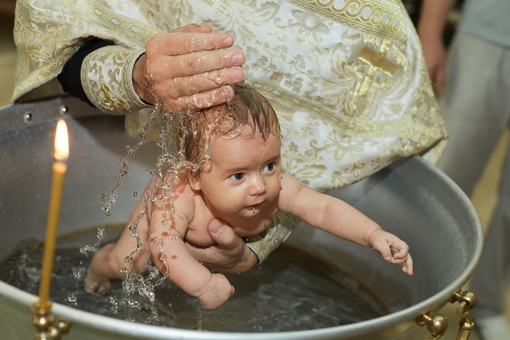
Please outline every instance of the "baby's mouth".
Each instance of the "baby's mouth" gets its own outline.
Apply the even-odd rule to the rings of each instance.
[[[262,202],[248,206],[247,207],[248,211],[249,210],[261,209],[259,208],[261,207],[263,202]]]

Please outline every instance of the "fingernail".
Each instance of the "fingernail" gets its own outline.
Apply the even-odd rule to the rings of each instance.
[[[223,41],[224,47],[228,47],[232,46],[234,42],[233,37],[229,36],[227,36]]]
[[[237,65],[241,65],[243,64],[245,60],[244,55],[242,52],[235,52],[232,56],[232,62]]]
[[[243,80],[244,72],[238,68],[235,68],[231,70],[229,74],[233,82],[239,82]]]
[[[213,220],[212,225],[210,228],[211,229],[210,231],[215,234],[219,234],[223,226],[223,224],[217,220]]]

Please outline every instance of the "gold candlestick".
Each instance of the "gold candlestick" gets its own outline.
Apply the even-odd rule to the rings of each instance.
[[[39,302],[32,304],[33,318],[33,323],[39,331],[35,336],[36,339],[59,339],[61,333],[67,333],[69,324],[66,321],[60,320],[55,324],[56,320],[51,313],[51,303],[48,299],[50,291],[55,249],[58,227],[64,182],[67,166],[66,162],[69,154],[69,147],[67,127],[64,120],[59,120],[57,124],[55,142],[55,149],[54,156],[56,161],[53,165],[53,175],[47,225],[46,237],[44,247],[43,260],[40,285],[39,288]]]
[[[65,174],[67,170],[67,164],[64,162],[68,160],[69,150],[67,127],[64,120],[59,120],[57,124],[55,142],[55,151],[54,156],[57,161],[53,165],[53,175],[52,184],[45,242],[41,278],[39,289],[39,308],[44,309],[47,305],[50,289],[57,233]]]

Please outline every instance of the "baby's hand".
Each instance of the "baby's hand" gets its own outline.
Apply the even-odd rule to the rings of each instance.
[[[413,275],[413,263],[411,255],[409,253],[409,246],[403,241],[396,236],[381,229],[372,233],[368,239],[369,244],[375,251],[379,252],[388,263],[397,264],[401,267],[402,270],[409,275]]]
[[[234,288],[225,276],[221,274],[212,274],[212,277],[208,284],[203,288],[197,297],[200,303],[204,309],[209,310],[216,309],[228,300],[234,293]]]
[[[93,293],[97,292],[104,295],[109,295],[111,292],[111,284],[109,279],[95,275],[93,270],[90,266],[86,277],[84,280],[84,286],[85,284],[84,290],[89,293]]]

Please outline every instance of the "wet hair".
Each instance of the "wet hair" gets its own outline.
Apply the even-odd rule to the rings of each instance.
[[[235,97],[229,102],[200,111],[186,114],[184,121],[184,130],[181,137],[184,148],[186,159],[198,165],[199,169],[207,171],[210,169],[210,151],[209,144],[212,137],[221,137],[231,139],[237,137],[242,131],[245,125],[249,125],[252,129],[253,136],[258,132],[265,141],[272,134],[276,136],[280,136],[280,128],[277,115],[268,100],[252,87],[243,83],[234,86]]]

